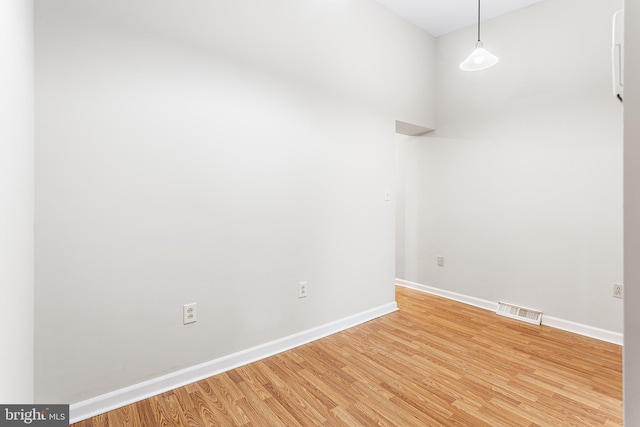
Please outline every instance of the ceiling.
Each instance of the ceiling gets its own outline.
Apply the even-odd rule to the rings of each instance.
[[[439,36],[477,23],[478,4],[476,0],[376,0],[396,13],[435,36]],[[481,7],[481,17],[482,21],[519,9],[543,0],[483,0]]]

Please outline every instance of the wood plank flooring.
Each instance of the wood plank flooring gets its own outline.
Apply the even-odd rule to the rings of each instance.
[[[171,426],[463,426],[515,427],[520,426],[622,426],[622,370],[621,347],[544,326],[536,326],[501,317],[484,310],[398,286],[396,295],[400,311],[289,351],[78,423],[74,427]]]

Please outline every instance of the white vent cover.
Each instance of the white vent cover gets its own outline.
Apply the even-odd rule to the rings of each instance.
[[[537,325],[541,325],[542,312],[540,311],[527,308],[503,302],[499,302],[498,307],[496,313],[500,315]]]

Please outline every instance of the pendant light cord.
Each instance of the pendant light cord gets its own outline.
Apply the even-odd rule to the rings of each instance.
[[[480,0],[478,0],[478,41],[480,41],[481,40],[480,35],[480,4]]]

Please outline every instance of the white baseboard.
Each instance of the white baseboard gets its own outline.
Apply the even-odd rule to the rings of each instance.
[[[551,327],[619,345],[623,345],[623,334],[594,327],[554,317],[542,315],[542,324]],[[428,293],[446,298],[495,312],[497,308],[498,303],[448,291],[400,279],[396,279],[396,284],[405,287]]]
[[[420,284],[400,279],[396,279],[396,284],[405,287],[417,290],[439,296],[491,311],[496,311],[498,304],[490,301],[469,296]]]
[[[542,320],[542,324],[548,326],[578,334],[619,345],[623,346],[623,334],[578,323],[550,316],[543,315]]]
[[[280,339],[239,352],[136,384],[70,405],[70,423],[75,423],[92,417],[165,392],[265,358],[341,331],[398,310],[397,304],[393,302],[363,312]]]

